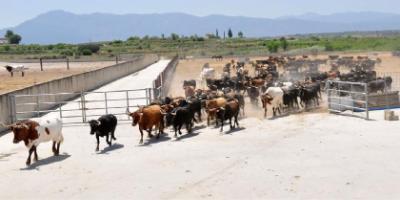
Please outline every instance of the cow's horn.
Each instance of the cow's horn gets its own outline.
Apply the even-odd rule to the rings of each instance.
[[[127,115],[130,115],[131,114],[129,110],[129,107],[127,107],[126,112]]]
[[[176,116],[176,111],[175,113],[171,113],[171,115]]]

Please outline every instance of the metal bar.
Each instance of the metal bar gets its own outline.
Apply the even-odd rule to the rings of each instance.
[[[369,93],[368,89],[368,85],[366,84],[364,84],[365,91],[366,95],[365,98],[366,96],[366,105],[365,103],[366,107],[365,105],[366,111],[366,120],[369,120],[369,96],[368,92]]]
[[[105,92],[104,95],[105,101],[104,99],[105,105],[105,114],[108,114],[108,107],[107,96],[107,92]]]
[[[81,94],[82,114],[82,122],[85,123],[86,121],[86,115],[85,117],[86,113],[86,107],[85,98],[85,94],[83,91]]]

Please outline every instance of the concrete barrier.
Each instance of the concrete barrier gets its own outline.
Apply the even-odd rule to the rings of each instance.
[[[141,70],[150,65],[158,61],[158,56],[154,55],[143,55],[134,60],[114,65],[100,69],[84,73],[58,79],[44,83],[28,87],[23,89],[0,95],[0,121],[7,123],[11,123],[12,104],[10,100],[12,95],[42,94],[66,93],[88,91],[93,90],[118,79]],[[75,97],[72,96],[58,97],[49,96],[42,99],[46,101],[54,101],[56,97],[58,101],[65,101]],[[51,108],[58,105],[48,105],[46,109]],[[33,105],[32,108],[23,108],[29,110],[34,110]],[[0,128],[0,132],[4,131],[4,129]]]

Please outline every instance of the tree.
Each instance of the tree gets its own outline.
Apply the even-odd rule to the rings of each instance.
[[[239,39],[240,38],[244,38],[244,35],[242,31],[239,31],[238,34]]]
[[[11,37],[13,35],[14,35],[13,31],[9,30],[8,29],[5,35],[5,39],[6,37],[7,39]]]
[[[165,34],[163,33],[162,32],[161,37],[164,41],[165,37]]]
[[[8,38],[10,44],[19,44],[22,39],[20,35],[16,34],[13,35]]]
[[[216,29],[216,35],[215,33],[216,38],[220,38],[218,29]]]
[[[229,28],[228,33],[228,37],[231,38],[233,37],[233,33],[231,29],[232,28]]]
[[[7,30],[6,35],[5,33],[5,38],[7,38],[9,43],[12,44],[19,44],[22,39],[22,37],[20,35],[16,34],[12,31],[11,30]]]
[[[281,37],[280,39],[282,48],[284,51],[287,51],[288,47],[288,43],[285,37]]]
[[[279,49],[279,44],[275,41],[272,41],[268,42],[268,43],[267,47],[270,53],[277,53]]]
[[[174,40],[178,40],[179,39],[179,35],[175,33],[172,33],[171,35],[171,39]]]

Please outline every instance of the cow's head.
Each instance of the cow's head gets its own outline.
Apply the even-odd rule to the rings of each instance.
[[[16,144],[22,141],[27,139],[29,135],[29,127],[28,125],[24,123],[18,122],[18,123],[10,125],[6,125],[2,123],[0,125],[12,131],[14,135],[13,142],[14,143]]]
[[[97,120],[92,120],[88,122],[90,126],[91,130],[90,129],[90,134],[93,135],[97,132],[99,127],[101,124],[101,122]]]
[[[140,108],[136,111],[132,113],[130,111],[129,113],[129,108],[127,108],[127,115],[132,118],[132,126],[136,126],[139,122],[143,114],[142,110],[144,109],[142,107],[138,107]]]

